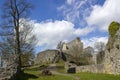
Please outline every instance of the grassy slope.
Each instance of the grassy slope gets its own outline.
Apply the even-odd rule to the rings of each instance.
[[[18,80],[76,80],[75,77],[80,77],[80,80],[120,80],[120,76],[118,75],[119,76],[104,74],[100,74],[86,73],[71,74],[69,74],[69,76],[58,75],[46,76],[41,76],[40,73],[41,73],[40,70],[44,69],[39,67],[40,66],[37,66],[33,67],[30,68],[24,70],[26,71],[23,72],[26,72],[20,75]],[[60,72],[62,72],[61,69],[62,69],[60,66]]]
[[[20,75],[18,80],[74,80],[72,76],[68,76],[70,77],[66,76],[59,75],[45,76],[41,76],[40,73],[41,75],[41,70],[45,68],[39,68],[39,66],[35,66],[24,70],[24,73],[20,74]],[[46,67],[46,66],[45,65],[45,67]]]
[[[24,72],[19,78],[19,80],[73,80],[73,78],[71,77],[58,75],[46,76],[41,76],[39,71],[29,71],[25,70],[25,74]]]

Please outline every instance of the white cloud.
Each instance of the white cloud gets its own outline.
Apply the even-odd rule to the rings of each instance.
[[[71,5],[75,0],[67,0],[67,4]]]
[[[79,27],[80,29],[81,30],[77,29],[75,33],[83,34],[85,31],[85,35],[86,35],[93,31],[95,28],[88,27],[87,24],[86,20],[85,19],[88,14],[90,14],[90,10],[92,5],[89,4],[92,4],[91,1],[85,0],[66,0],[66,3],[57,8],[59,12],[60,11],[61,12],[64,18],[64,20],[74,23],[74,24],[78,26],[75,26],[78,28]],[[93,3],[93,0],[92,1]]]
[[[89,25],[89,26],[94,25],[98,26],[100,30],[105,30],[106,31],[107,30],[109,25],[112,21],[116,21],[120,22],[120,17],[119,19],[120,11],[120,7],[119,9],[120,1],[120,0],[107,0],[105,1],[103,6],[97,5],[93,6],[93,9],[89,17],[86,18],[87,22]]]
[[[84,4],[86,4],[87,0],[81,0],[83,1],[79,0],[66,0],[66,3],[57,8],[59,12],[60,11],[63,13],[64,19],[68,21],[73,22],[73,23],[77,21],[79,23],[83,22],[82,21],[81,19],[83,19],[79,17],[82,16],[83,12],[83,9],[81,9]]]
[[[37,43],[36,47],[43,48],[39,50],[41,51],[47,49],[55,49],[57,44],[58,44],[58,42],[62,41],[66,41],[68,42],[79,36],[84,36],[88,34],[90,32],[94,30],[94,28],[88,27],[82,28],[78,28],[76,29],[74,25],[74,24],[71,23],[71,22],[63,20],[61,21],[56,20],[56,21],[49,20],[42,22],[37,22],[34,20],[30,20],[32,21],[28,21],[34,26],[33,30],[34,34],[35,34],[38,41],[38,45]],[[97,42],[102,42],[107,43],[107,39],[109,38],[106,37],[93,37],[91,38],[87,39],[89,38],[82,39],[83,44],[84,42],[84,47],[90,46],[94,47],[94,43]]]
[[[95,30],[95,28],[93,27],[86,27],[84,28],[78,28],[75,32],[75,34],[79,36],[79,35],[83,35],[84,33],[84,36],[91,32]]]
[[[106,0],[103,6],[98,5],[94,5],[92,11],[89,11],[92,9],[90,9],[92,5],[83,9],[82,5],[86,5],[86,3],[91,2],[88,4],[92,4],[91,1],[87,0],[66,0],[66,3],[58,8],[59,11],[63,11],[62,12],[65,20],[59,21],[56,20],[56,21],[49,20],[45,21],[39,23],[34,21],[34,26],[35,24],[34,31],[37,36],[38,42],[37,46],[39,46],[43,48],[44,49],[50,49],[55,48],[58,42],[61,41],[69,41],[73,39],[78,36],[82,36],[86,35],[91,32],[95,30],[95,28],[90,26],[95,26],[95,25],[99,27],[100,30],[104,30],[106,31],[110,22],[114,20],[120,22],[119,13],[120,15],[120,10],[119,6],[120,0]],[[83,41],[85,47],[90,46],[94,47],[94,43],[97,42],[102,42],[107,43],[108,37],[104,36],[102,37],[94,37],[83,39],[82,38],[82,43]],[[78,28],[76,29],[74,24],[72,24],[76,22],[77,21],[79,23],[84,25],[84,21],[85,23],[87,20],[88,26],[83,28]],[[89,14],[90,12],[90,16],[88,16]],[[95,0],[91,0],[93,1]],[[82,15],[82,19],[81,17]],[[86,17],[87,16],[89,17]],[[91,27],[88,27],[89,26]]]
[[[87,33],[91,32],[92,29],[88,29],[87,27],[81,29],[81,28],[76,29],[74,25],[74,24],[71,23],[71,22],[63,20],[61,21],[55,20],[57,21],[48,20],[47,21],[41,22],[40,23],[33,21],[34,23],[34,31],[33,29],[35,36],[36,34],[37,41],[38,39],[38,44],[36,46],[42,47],[42,50],[47,49],[52,49],[57,47],[55,46],[59,43],[57,42],[64,41],[69,41],[75,38],[75,37],[82,36],[86,35]]]
[[[88,39],[89,38],[82,39],[83,44],[84,42],[84,47],[86,47],[90,46],[94,48],[94,44],[97,42],[102,42],[106,44],[108,40],[108,37],[104,36],[106,37],[92,37]]]
[[[46,47],[51,48],[55,48],[55,47],[59,41],[62,41],[63,39],[67,39],[71,37],[72,35],[73,37],[73,33],[74,27],[73,29],[74,25],[72,23],[65,21],[56,21],[54,22],[49,22],[35,23],[35,29],[34,27],[35,34],[36,34],[39,41],[38,44],[38,46],[42,46],[46,45]]]

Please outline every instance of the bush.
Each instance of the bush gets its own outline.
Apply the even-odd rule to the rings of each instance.
[[[41,74],[44,76],[51,76],[53,74],[49,71],[51,70],[44,69],[46,70],[43,70]]]
[[[109,29],[108,30],[110,35],[113,37],[116,33],[119,28],[119,26],[120,26],[118,22],[113,22],[109,25]]]

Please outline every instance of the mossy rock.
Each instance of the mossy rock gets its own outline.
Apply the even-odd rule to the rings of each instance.
[[[118,30],[120,26],[120,24],[117,22],[113,22],[115,21],[111,22],[111,24],[109,26],[108,30],[111,37],[113,37],[116,33]]]

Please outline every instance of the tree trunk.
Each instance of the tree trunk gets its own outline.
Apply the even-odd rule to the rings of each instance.
[[[20,44],[20,40],[19,37],[20,39],[19,31],[19,27],[16,27],[16,45],[18,58],[18,72],[21,72],[21,51]]]

